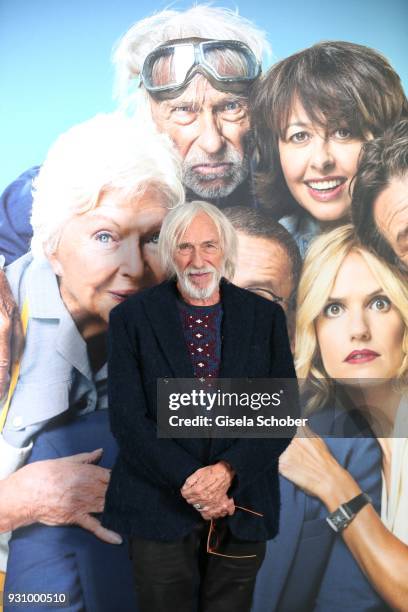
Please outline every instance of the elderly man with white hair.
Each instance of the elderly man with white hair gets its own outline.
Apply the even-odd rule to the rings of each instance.
[[[23,355],[13,367],[7,399],[0,411],[0,532],[13,531],[8,559],[5,603],[9,594],[45,591],[65,594],[71,610],[135,610],[126,548],[108,545],[122,543],[118,535],[102,527],[94,513],[101,512],[116,448],[109,431],[107,405],[106,334],[110,310],[136,292],[160,282],[163,277],[157,244],[161,224],[169,209],[184,203],[180,164],[169,139],[117,114],[98,116],[67,131],[52,146],[35,182],[32,222],[34,232],[31,251],[9,266],[6,272],[25,325],[25,345]],[[4,556],[0,561],[0,571],[4,569]]]
[[[108,391],[112,431],[119,445],[119,452],[107,493],[103,524],[131,538],[134,573],[140,612],[162,612],[170,607],[179,612],[249,611],[257,572],[265,555],[265,541],[278,533],[279,505],[278,457],[290,442],[288,438],[239,439],[157,438],[157,378],[195,378],[208,382],[218,378],[295,378],[284,314],[280,306],[253,293],[237,287],[227,280],[233,276],[236,256],[236,234],[231,223],[219,209],[208,203],[195,201],[169,212],[164,222],[159,240],[159,251],[170,280],[131,297],[112,311],[109,324]]]
[[[114,55],[116,71],[116,88],[119,105],[170,137],[179,151],[183,165],[183,179],[188,199],[201,198],[211,201],[220,207],[235,205],[251,206],[254,202],[251,177],[251,160],[252,148],[249,119],[248,96],[251,87],[260,74],[262,56],[270,53],[264,32],[236,12],[223,8],[197,5],[185,11],[165,10],[135,23],[119,42]],[[31,208],[31,183],[40,168],[36,167],[25,172],[4,191],[0,203],[0,250],[8,264],[27,251],[31,234],[29,221]],[[12,329],[17,352],[21,333],[15,304],[4,277],[0,269],[0,392],[4,389],[9,361],[9,336]]]

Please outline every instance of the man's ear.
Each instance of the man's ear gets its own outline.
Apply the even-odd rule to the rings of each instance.
[[[63,276],[63,270],[62,265],[59,260],[57,252],[53,252],[55,253],[47,254],[47,258],[51,266],[54,273],[58,276]]]

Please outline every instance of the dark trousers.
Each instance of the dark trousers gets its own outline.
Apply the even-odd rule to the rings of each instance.
[[[139,612],[250,612],[256,576],[264,558],[266,543],[240,540],[233,536],[222,519],[216,522],[217,536],[216,546],[212,549],[222,554],[239,556],[256,555],[248,558],[232,558],[213,555],[206,551],[209,523],[203,523],[182,539],[169,542],[154,541],[135,538],[131,539],[131,549]]]

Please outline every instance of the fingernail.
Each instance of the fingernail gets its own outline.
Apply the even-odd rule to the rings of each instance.
[[[123,540],[122,537],[117,534],[112,534],[111,539],[113,544],[122,544]]]

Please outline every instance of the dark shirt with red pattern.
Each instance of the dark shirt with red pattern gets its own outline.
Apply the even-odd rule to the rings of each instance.
[[[200,379],[217,378],[219,373],[221,357],[221,347],[222,343],[221,334],[221,326],[223,313],[221,302],[211,306],[194,306],[179,300],[178,305],[183,327],[184,336],[188,352],[191,359],[195,376]]]

